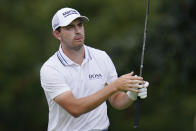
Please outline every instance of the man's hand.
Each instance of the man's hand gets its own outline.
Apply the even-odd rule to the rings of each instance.
[[[143,99],[147,97],[147,88],[148,85],[143,79],[143,78],[139,76],[133,75],[134,74],[132,71],[131,73],[123,75],[113,82],[108,85],[109,87],[113,89],[115,93],[109,98],[110,104],[115,108],[121,110],[126,108],[130,106],[133,102],[133,101],[137,99],[138,93],[139,95],[139,97]],[[144,89],[142,88],[146,88],[146,89],[142,90],[139,89]],[[125,93],[126,92],[128,93]]]
[[[128,97],[134,101],[137,99],[137,95],[138,96],[142,99],[148,98],[147,97],[147,87],[149,86],[149,82],[145,81],[146,82],[142,85],[139,86],[142,87],[135,90],[138,90],[138,93],[130,91],[127,92]]]
[[[134,92],[139,93],[139,89],[138,91],[137,88],[142,88],[144,83],[143,78],[138,76],[133,76],[133,72],[131,72],[131,73],[123,75],[120,77],[115,81],[114,82],[113,84],[116,86],[117,90],[122,91],[130,91]]]
[[[143,88],[139,88],[138,90],[139,90],[138,96],[142,99],[148,98],[147,97],[147,87],[149,86],[149,82],[146,81]]]

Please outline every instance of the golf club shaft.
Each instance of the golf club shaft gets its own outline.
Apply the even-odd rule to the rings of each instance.
[[[149,9],[149,0],[147,0],[147,4],[146,13],[145,21],[144,34],[143,44],[142,51],[141,59],[140,70],[140,76],[142,76],[143,70],[144,55],[145,49],[146,40],[147,30],[148,19]],[[135,117],[134,124],[134,128],[138,128],[139,126],[139,119],[140,105],[140,101],[141,101],[139,97],[137,97],[136,106]]]

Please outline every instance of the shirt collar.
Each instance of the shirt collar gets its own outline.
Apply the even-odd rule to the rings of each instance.
[[[83,63],[86,61],[88,61],[92,59],[91,54],[89,50],[89,47],[85,45],[84,44],[85,53],[85,57],[83,61]]]
[[[63,52],[61,45],[60,44],[59,50],[57,52],[57,56],[61,63],[65,66],[76,64],[77,63],[73,62],[71,59],[68,59],[70,58],[66,56]],[[85,58],[83,59],[83,63],[81,64],[84,64],[90,60],[92,59],[90,52],[88,48],[88,46],[84,45],[85,53]]]

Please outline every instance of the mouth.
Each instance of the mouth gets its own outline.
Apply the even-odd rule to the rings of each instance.
[[[82,41],[83,40],[83,36],[79,35],[81,36],[76,36],[75,35],[74,40],[78,41]]]

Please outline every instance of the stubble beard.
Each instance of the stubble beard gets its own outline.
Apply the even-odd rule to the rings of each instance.
[[[73,44],[72,49],[76,51],[77,51],[81,49],[83,47],[84,43],[84,35],[83,38],[81,41],[73,41],[73,42],[72,46]]]
[[[77,45],[72,48],[73,50],[77,51],[81,50],[82,46],[83,48],[83,43],[82,43],[78,45]]]
[[[62,39],[61,43],[62,43],[67,50],[71,50],[76,51],[80,50],[83,46],[84,44],[84,39],[80,41],[77,41],[73,39],[72,41],[66,41],[66,39]]]
[[[82,42],[74,42],[71,44],[64,44],[64,46],[67,50],[72,51],[79,51],[83,48],[84,42],[85,41],[80,41]]]

